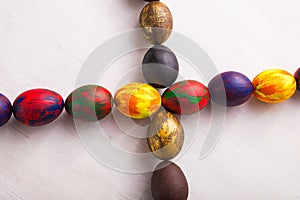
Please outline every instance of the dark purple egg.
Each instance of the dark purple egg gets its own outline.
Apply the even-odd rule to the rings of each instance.
[[[0,127],[7,123],[9,120],[12,114],[12,107],[11,103],[8,98],[1,94],[0,95]]]
[[[188,187],[188,183],[184,174],[180,168],[174,163],[170,161],[164,161],[158,165],[153,173],[151,181],[151,188],[152,196],[154,200],[187,200],[189,191]]]
[[[296,81],[297,85],[297,88],[300,92],[300,68],[297,68],[299,69],[295,72],[294,77]]]
[[[61,96],[57,93],[53,91],[45,89],[33,89],[25,92],[19,95],[15,100],[13,104],[13,113],[15,118],[20,122],[26,125],[33,126],[38,126],[47,124],[55,120],[60,115],[64,108],[64,102]]]
[[[238,72],[230,71],[229,72],[225,72],[220,74],[216,76],[209,82],[208,86],[210,93],[212,101],[213,101],[218,104],[225,106],[237,106],[242,104],[246,102],[251,96],[253,92],[253,86],[250,80],[244,75]]]
[[[168,47],[161,45],[156,45],[148,50],[143,58],[142,69],[144,77],[148,83],[154,87],[159,88],[164,88],[170,86],[174,83],[178,76],[179,67],[177,59],[175,55]]]

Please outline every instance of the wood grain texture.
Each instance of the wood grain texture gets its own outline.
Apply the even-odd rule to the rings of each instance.
[[[269,105],[259,102],[254,98],[240,107],[228,109],[222,131],[222,137],[212,153],[204,160],[199,159],[200,150],[210,124],[210,109],[204,109],[199,116],[186,116],[181,120],[185,130],[195,122],[200,122],[195,137],[187,136],[183,151],[176,161],[187,177],[190,188],[189,200],[267,200],[300,200],[300,129],[298,125],[300,110],[300,96],[298,92],[293,98],[286,102],[274,105]],[[96,47],[116,34],[137,27],[139,14],[145,2],[138,0],[63,0],[59,1],[49,0],[0,0],[0,92],[4,94],[12,101],[20,93],[32,88],[49,88],[59,93],[65,98],[74,88],[78,74],[85,60]],[[65,112],[55,122],[43,127],[29,127],[18,124],[14,118],[0,130],[0,199],[17,200],[28,200],[55,199],[59,200],[106,199],[150,200],[150,187],[151,173],[141,174],[124,173],[109,168],[94,159],[81,142],[73,122]],[[296,0],[246,0],[242,1],[232,0],[177,1],[165,0],[164,2],[170,9],[173,14],[174,30],[187,35],[203,47],[215,63],[219,71],[235,70],[247,75],[251,80],[260,72],[271,67],[282,68],[293,74],[300,65],[300,11],[300,2]],[[136,69],[140,65],[145,50],[121,57],[113,63],[105,76],[99,82],[113,93],[117,90],[119,77],[127,73],[129,80],[141,81],[140,71]],[[145,143],[126,137],[125,131],[132,127],[118,127],[105,121],[107,134],[112,144],[129,151],[147,151]],[[202,77],[180,56],[179,60],[181,76],[191,79],[196,79],[206,84],[213,77]]]

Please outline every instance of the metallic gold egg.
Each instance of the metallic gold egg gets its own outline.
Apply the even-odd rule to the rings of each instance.
[[[290,98],[295,93],[296,89],[296,81],[294,77],[289,73],[283,70],[279,69],[269,69],[271,70],[266,70],[256,76],[252,82],[254,90],[254,95],[260,100],[267,103],[277,103],[282,102]]]
[[[162,109],[154,116],[148,128],[147,132],[148,136],[147,141],[148,141],[148,145],[154,156],[162,160],[169,160],[175,157],[180,151],[183,145],[184,141],[184,131],[180,122],[176,116]]]
[[[172,15],[169,9],[164,3],[157,1],[153,1],[149,3],[141,10],[139,22],[142,29],[143,35],[147,41],[154,45],[157,44],[161,44],[166,41],[169,37],[172,31],[173,26],[173,22]]]

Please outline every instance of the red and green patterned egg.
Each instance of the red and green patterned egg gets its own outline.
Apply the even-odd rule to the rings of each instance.
[[[162,105],[169,111],[176,114],[191,114],[197,112],[201,110],[208,104],[210,100],[210,96],[208,88],[201,83],[197,81],[193,80],[186,80],[177,83],[173,85],[164,92],[162,96]]]
[[[66,112],[70,114],[75,119],[82,121],[91,121],[89,122],[100,120],[107,116],[111,112],[113,105],[113,101],[111,93],[103,87],[95,85],[86,85],[76,89],[68,96],[66,100],[65,105]]]

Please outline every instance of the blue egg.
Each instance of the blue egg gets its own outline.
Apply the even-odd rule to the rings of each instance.
[[[12,114],[12,107],[11,103],[8,98],[1,94],[0,95],[0,127],[7,123],[9,120]]]
[[[252,83],[249,79],[249,78],[239,72],[229,71],[230,72],[225,72],[220,74],[216,76],[209,82],[208,86],[212,101],[213,101],[218,104],[225,106],[231,106],[229,107],[241,105],[246,102],[251,96],[253,92],[253,87]]]

